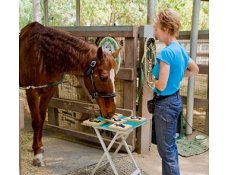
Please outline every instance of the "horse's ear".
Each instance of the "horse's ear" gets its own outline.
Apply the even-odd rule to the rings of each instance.
[[[120,48],[113,52],[112,55],[115,59],[119,54],[119,53],[122,48],[121,46]]]
[[[102,47],[99,47],[97,51],[97,58],[99,59],[103,58],[103,52]]]
[[[113,52],[112,55],[114,57],[115,63],[115,74],[117,74],[119,70],[120,66],[121,59],[120,58],[119,56],[118,58],[119,53],[122,48],[121,46],[120,48]]]

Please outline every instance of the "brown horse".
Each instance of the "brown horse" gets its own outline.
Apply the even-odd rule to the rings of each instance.
[[[62,78],[64,73],[70,73],[76,75],[84,75],[84,82],[87,89],[94,99],[95,98],[100,108],[102,116],[109,118],[114,115],[116,107],[114,99],[115,94],[114,77],[115,60],[113,59],[119,54],[119,49],[111,55],[102,51],[102,48],[88,43],[73,36],[66,32],[48,27],[46,27],[36,22],[33,22],[24,27],[21,31],[19,39],[19,67],[19,77],[20,87],[24,87],[26,90],[26,94],[32,120],[32,126],[34,131],[32,148],[35,156],[33,161],[35,166],[44,166],[43,155],[42,130],[46,112],[50,100],[57,89],[57,85]]]

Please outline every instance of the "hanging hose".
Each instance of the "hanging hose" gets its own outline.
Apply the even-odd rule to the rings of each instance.
[[[153,89],[153,83],[154,79],[151,73],[152,70],[156,60],[156,50],[155,39],[153,38],[147,38],[144,45],[144,53],[140,63],[139,64],[139,75],[138,88],[136,100],[136,104],[139,104],[139,100],[141,99],[143,84],[144,84],[144,80],[146,80],[146,82],[149,87],[149,88]]]

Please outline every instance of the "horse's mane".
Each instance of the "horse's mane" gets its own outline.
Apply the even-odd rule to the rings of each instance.
[[[79,72],[83,71],[82,69],[87,65],[90,60],[96,57],[97,50],[97,46],[88,43],[82,40],[77,38],[66,32],[61,30],[57,30],[50,27],[46,27],[36,22],[33,22],[21,30],[20,36],[20,40],[27,36],[27,42],[29,42],[30,47],[34,46],[34,54],[37,55],[33,57],[40,59],[36,60],[43,64],[37,64],[42,67],[37,68],[40,70],[45,70],[49,72],[67,72],[72,71],[72,69],[76,70]]]

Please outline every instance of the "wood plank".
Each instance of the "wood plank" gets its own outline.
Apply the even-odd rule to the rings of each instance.
[[[119,71],[116,77],[121,80],[127,80],[132,81],[134,78],[135,77],[134,70],[133,68],[128,68],[120,67]],[[84,80],[81,80],[83,79],[83,75],[77,77],[81,78],[80,79],[80,81],[79,79],[81,85],[84,86]]]
[[[144,26],[140,26],[139,29],[139,38],[146,38],[153,37],[154,32],[153,29],[154,29],[153,25],[142,25]]]
[[[191,37],[190,34],[191,36],[191,31],[180,31],[179,36],[177,39],[179,40],[188,39],[188,41]],[[199,31],[198,35],[198,39],[209,39],[209,30],[203,30]]]
[[[129,116],[134,115],[133,110],[126,109],[120,108],[116,108],[116,113],[123,114],[125,116]]]
[[[97,104],[93,104],[80,101],[76,101],[65,99],[56,98],[52,98],[49,104],[49,107],[64,109],[68,110],[75,111],[83,113],[92,114],[90,113],[94,114],[99,115],[99,109]]]
[[[135,77],[134,70],[135,69],[131,68],[120,67],[119,71],[116,77],[117,78],[121,80],[127,80],[131,81],[134,80],[134,75]],[[83,75],[79,76],[77,76],[78,79],[80,83],[83,87],[85,87],[83,77]],[[90,97],[89,93],[87,93],[88,91],[87,90],[85,91]]]
[[[209,53],[207,52],[197,52],[197,57],[209,57]],[[190,56],[190,52],[186,52],[189,54]]]
[[[59,126],[58,115],[58,109],[57,108],[53,108],[49,106],[48,109],[48,123],[58,126]],[[59,90],[58,88],[56,92],[53,96],[53,98],[58,98],[59,96]]]
[[[126,48],[125,49],[125,68],[132,68],[134,72],[134,75],[137,75],[137,49],[135,48],[138,48],[137,38],[126,38],[125,41]],[[136,98],[137,84],[136,80],[137,76],[134,76],[132,81],[124,81],[124,108],[127,109],[131,109],[135,112],[133,113],[136,114]]]
[[[50,26],[54,28],[63,30],[68,32],[75,36],[82,37],[104,37],[108,36],[113,37],[137,37],[138,33],[138,28],[135,26],[70,26],[66,27],[62,26]]]
[[[65,99],[57,98],[52,98],[49,104],[49,108],[58,108],[63,109],[80,112],[82,113],[93,114],[100,115],[99,108],[97,104],[93,104],[85,102],[78,101]],[[134,115],[133,114],[133,110],[129,109],[117,108],[116,111],[118,113],[120,113],[126,116]],[[52,119],[51,119],[52,121],[54,120]]]
[[[137,128],[137,134],[136,151],[141,154],[143,153],[147,153],[149,150],[151,143],[152,120],[152,114],[149,113],[147,109],[147,101],[151,99],[152,99],[152,89],[149,88],[146,82],[146,80],[144,80],[144,81],[141,94],[141,98],[139,101],[137,115],[143,117],[147,118],[148,120],[147,124],[146,124],[139,128]],[[140,45],[139,52],[139,57],[140,59],[139,61],[140,63],[144,53],[144,44],[145,40],[144,38],[140,38],[139,41]],[[141,76],[138,77],[141,78]],[[141,80],[142,79],[138,80],[141,81]],[[138,91],[137,93],[139,93]],[[141,75],[141,72],[140,73]]]
[[[120,68],[118,74],[117,73],[117,78],[121,79],[122,80],[133,80],[135,75],[134,76],[134,72],[132,68]]]
[[[79,82],[87,96],[90,100],[92,103],[96,103],[95,99],[92,98],[88,91],[86,87],[85,88],[84,80],[83,76],[77,76],[77,78]]]
[[[150,25],[144,25],[146,26],[141,26],[141,30],[138,34],[138,28],[135,26],[49,26],[58,29],[60,29],[68,32],[78,37],[104,37],[108,36],[113,37],[138,37],[138,35],[149,37],[151,37],[153,36],[149,30],[150,29]],[[180,31],[180,33],[178,39],[181,40],[186,39],[190,39],[190,35],[192,33],[189,31]],[[198,39],[209,39],[209,30],[201,30],[198,35]],[[151,28],[151,32],[153,29],[154,28]]]
[[[208,65],[198,64],[199,70],[199,74],[207,74],[208,76],[209,72],[209,66]]]
[[[209,53],[207,52],[197,52],[197,57],[209,57]]]
[[[20,129],[24,129],[25,120],[23,119],[25,118],[24,111],[25,107],[24,106],[24,99],[20,98],[19,101],[19,127]]]
[[[137,76],[137,68],[138,44],[138,38],[125,38],[125,68],[132,68],[134,72],[134,76],[132,81],[124,81],[124,88],[123,86],[124,94],[124,109],[128,109],[133,110],[133,113],[135,116],[136,112],[136,100],[137,82],[136,80]],[[136,131],[134,130],[129,136],[127,140],[127,143],[130,143],[133,147],[133,149],[135,149],[136,137]]]
[[[59,126],[58,117],[58,109],[56,108],[48,107],[48,123],[54,125]]]

